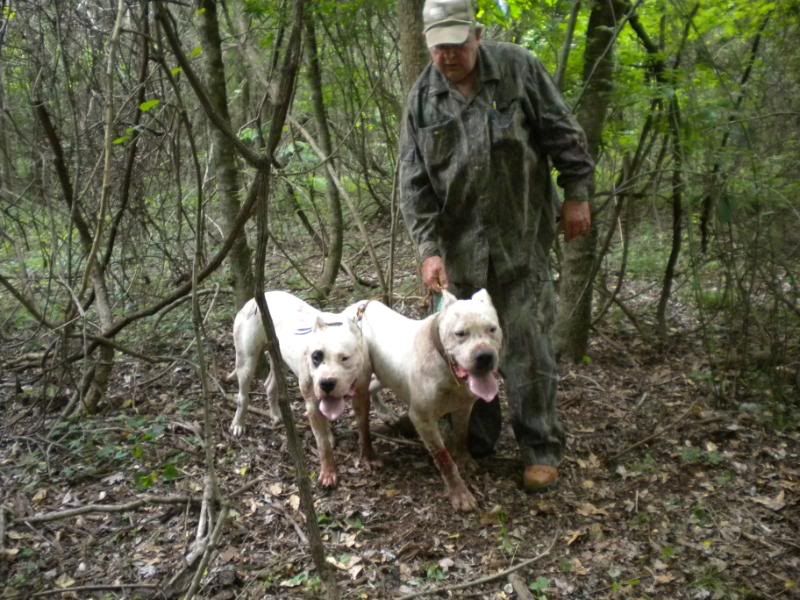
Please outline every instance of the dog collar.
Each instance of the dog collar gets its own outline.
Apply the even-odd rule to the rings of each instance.
[[[449,357],[445,350],[439,334],[439,313],[437,313],[431,325],[431,340],[436,351],[443,359],[448,366],[450,372],[453,378],[458,385],[463,385],[463,381],[457,377],[455,367],[455,361]]]
[[[311,327],[307,327],[303,328],[299,328],[294,331],[295,335],[305,335],[311,333],[314,329]],[[342,326],[344,322],[326,322],[324,326]]]

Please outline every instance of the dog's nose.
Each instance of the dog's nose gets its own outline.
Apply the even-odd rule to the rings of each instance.
[[[331,393],[336,386],[336,379],[331,378],[321,379],[319,384],[320,388],[326,393]]]
[[[493,369],[495,365],[495,353],[486,351],[488,352],[481,352],[475,356],[475,369],[482,372],[489,371]]]

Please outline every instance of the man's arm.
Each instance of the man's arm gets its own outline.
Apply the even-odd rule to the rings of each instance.
[[[407,109],[401,133],[400,155],[399,190],[400,208],[412,237],[416,243],[422,261],[422,279],[426,287],[437,293],[448,285],[437,237],[437,229],[440,210],[439,201],[432,187],[417,143],[416,128],[411,109]],[[411,96],[408,105],[412,106]]]
[[[559,174],[557,184],[564,189],[565,202],[562,206],[562,226],[567,241],[589,233],[591,226],[591,210],[589,204],[594,185],[594,162],[588,151],[585,134],[549,75],[542,65],[535,57],[531,56],[529,74],[527,83],[528,93],[537,115],[537,134],[543,149],[551,159]]]

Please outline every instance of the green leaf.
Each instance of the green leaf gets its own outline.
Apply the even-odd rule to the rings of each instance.
[[[203,53],[203,51],[201,47],[197,46],[191,52],[189,56],[193,59],[196,58],[200,57]]]
[[[170,72],[173,77],[178,77],[183,72],[182,67],[178,66],[171,68]]]
[[[130,141],[131,140],[130,136],[125,135],[117,138],[112,141],[112,144],[117,145],[121,145],[126,143]]]
[[[172,463],[167,463],[162,470],[162,476],[165,481],[174,481],[180,478],[181,474],[176,465]]]
[[[536,592],[543,592],[547,590],[550,586],[551,582],[547,577],[540,576],[533,582],[529,586],[530,590]]]
[[[162,102],[158,99],[152,99],[144,102],[139,105],[140,112],[146,113],[159,106]]]

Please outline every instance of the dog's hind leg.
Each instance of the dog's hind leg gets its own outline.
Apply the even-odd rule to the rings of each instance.
[[[238,382],[238,392],[236,397],[237,409],[230,426],[230,430],[233,436],[238,437],[244,433],[245,427],[245,421],[250,390],[252,382],[257,366],[257,355],[252,355],[237,346],[236,351],[236,367],[235,371]]]
[[[443,442],[437,419],[429,415],[422,416],[412,408],[408,413],[420,437],[433,458],[445,482],[448,496],[453,507],[457,510],[466,512],[474,510],[479,506],[472,493],[468,490],[450,453]]]
[[[271,419],[274,425],[279,422],[281,418],[277,395],[277,383],[275,377],[275,371],[271,359],[269,359],[269,373],[265,382],[265,390],[268,400]]]

